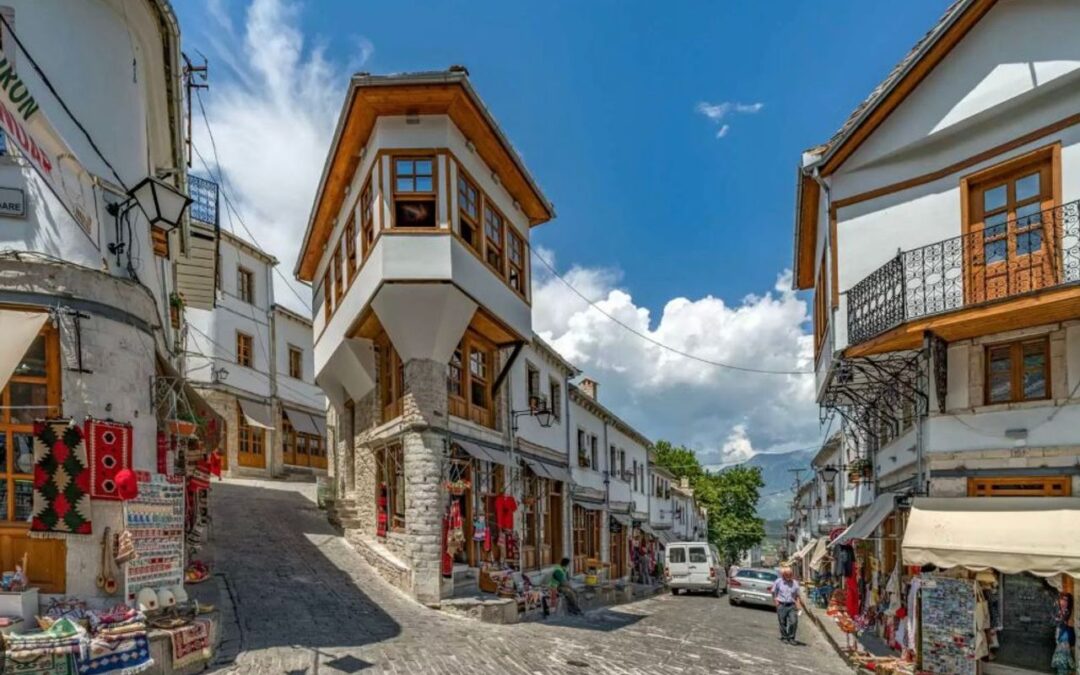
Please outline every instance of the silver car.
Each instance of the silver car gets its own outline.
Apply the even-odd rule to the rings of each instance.
[[[773,607],[775,606],[771,590],[773,584],[779,576],[777,572],[773,570],[760,568],[742,568],[736,574],[728,579],[728,589],[729,601],[731,605],[750,604]]]

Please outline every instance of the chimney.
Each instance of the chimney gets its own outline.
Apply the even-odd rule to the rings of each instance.
[[[684,476],[680,478],[680,487],[683,489],[687,489],[690,487],[689,480],[688,476]]]
[[[579,389],[587,396],[594,401],[598,400],[597,396],[598,384],[596,381],[589,378],[583,378],[579,384]]]

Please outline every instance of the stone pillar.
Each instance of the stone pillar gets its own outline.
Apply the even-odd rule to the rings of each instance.
[[[427,603],[438,602],[441,596],[442,521],[445,505],[445,492],[442,485],[446,446],[445,432],[447,397],[446,364],[426,359],[413,359],[404,364],[405,396],[403,403],[403,419],[406,430],[402,435],[406,489],[406,518],[407,552],[413,573],[413,593],[418,601]]]
[[[375,537],[377,532],[377,506],[376,502],[378,470],[374,447],[371,441],[372,429],[377,426],[380,419],[379,410],[379,399],[377,391],[373,390],[354,403],[353,424],[354,437],[353,480],[348,485],[349,493],[354,497],[361,532],[370,537]]]

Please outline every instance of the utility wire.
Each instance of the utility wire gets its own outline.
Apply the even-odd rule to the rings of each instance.
[[[26,48],[5,17],[0,14],[0,20],[14,40],[20,51],[24,54],[43,83],[58,102],[64,111],[88,141],[90,146],[110,171],[119,184],[127,191],[128,187],[109,160],[104,155],[88,131],[74,114],[41,68]]]
[[[689,353],[661,342],[650,336],[637,330],[598,306],[598,302],[588,297],[574,286],[546,259],[537,252],[535,248],[528,244],[532,255],[544,265],[550,272],[573,292],[595,310],[608,319],[632,334],[660,348],[685,358],[711,366],[747,373],[778,375],[812,375],[813,371],[759,369],[747,366],[743,366],[712,360]]]
[[[215,164],[218,169],[217,175],[211,170],[209,165],[193,142],[192,148],[206,171],[218,182],[228,212],[235,216],[237,220],[255,245],[261,249],[265,250],[241,216],[229,197],[226,187],[215,139],[199,90],[194,91],[208,136],[210,140]],[[274,265],[273,270],[301,303],[304,308],[311,312],[310,302],[303,297],[280,270]]]

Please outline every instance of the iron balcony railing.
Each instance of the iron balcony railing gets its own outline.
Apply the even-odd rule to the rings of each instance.
[[[995,224],[987,224],[982,229],[914,249],[902,251],[848,290],[848,339],[850,344],[862,343],[908,321],[1048,288],[1080,282],[1080,201],[1074,201],[1045,211]]]
[[[217,227],[218,209],[219,204],[218,197],[218,183],[189,173],[188,179],[189,189],[189,195],[192,200],[190,207],[190,215],[192,219],[213,227]]]

